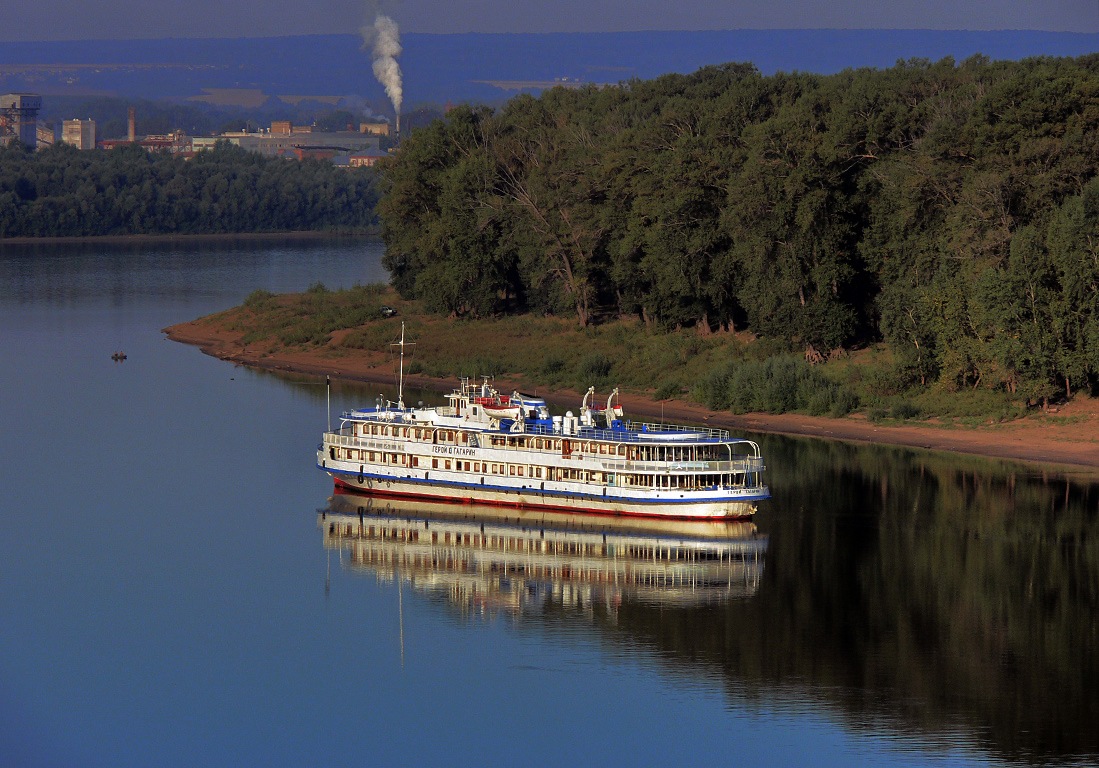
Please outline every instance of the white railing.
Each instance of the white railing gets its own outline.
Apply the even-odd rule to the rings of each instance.
[[[359,437],[345,434],[341,432],[327,432],[325,443],[326,445],[339,447],[396,452],[402,452],[406,450],[405,444],[396,439],[385,440],[367,437]]]
[[[674,460],[654,462],[650,461],[599,461],[602,469],[609,472],[653,473],[698,474],[712,474],[761,472],[764,468],[763,459],[758,457],[746,457],[742,459],[727,461],[704,461]]]
[[[726,441],[730,439],[730,434],[727,430],[709,427],[699,427],[687,425],[667,424],[627,421],[625,425],[628,430],[639,432],[638,439],[645,441],[658,439],[660,435],[668,433],[672,435],[698,435],[705,440],[715,440]]]

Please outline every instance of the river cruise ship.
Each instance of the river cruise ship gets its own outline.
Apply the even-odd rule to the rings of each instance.
[[[757,503],[770,495],[761,478],[764,467],[758,444],[717,429],[624,421],[616,389],[601,408],[589,388],[577,414],[551,415],[544,398],[521,394],[501,395],[486,382],[478,384],[464,380],[441,407],[412,406],[380,400],[374,406],[342,413],[338,427],[325,432],[317,453],[317,467],[331,475],[337,487],[371,495],[596,513],[691,519],[748,519],[755,513]]]

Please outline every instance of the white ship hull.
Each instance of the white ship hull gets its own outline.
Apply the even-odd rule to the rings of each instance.
[[[760,480],[764,463],[753,441],[729,438],[728,433],[704,428],[625,424],[611,419],[602,427],[583,410],[581,416],[549,417],[547,411],[528,397],[523,406],[530,419],[504,423],[474,400],[475,389],[466,386],[451,395],[452,406],[433,408],[378,407],[344,413],[340,430],[326,433],[317,453],[317,466],[331,476],[338,487],[362,494],[393,498],[683,520],[745,520],[770,493]],[[608,408],[606,412],[618,416],[622,410]]]
[[[458,503],[498,505],[532,509],[538,508],[565,511],[660,517],[679,519],[749,519],[757,510],[756,500],[717,500],[604,497],[575,491],[559,491],[530,488],[517,489],[466,484],[449,484],[418,479],[374,476],[363,476],[361,481],[356,473],[327,469],[337,485],[348,490],[369,495]]]

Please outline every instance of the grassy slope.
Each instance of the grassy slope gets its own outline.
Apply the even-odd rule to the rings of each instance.
[[[391,358],[401,322],[405,322],[407,338],[415,343],[406,359],[406,372],[450,380],[460,376],[492,375],[525,381],[544,389],[569,389],[582,391],[592,384],[603,390],[611,386],[657,399],[692,400],[713,406],[710,384],[718,373],[745,368],[752,388],[781,387],[766,380],[774,374],[765,362],[784,352],[766,340],[743,334],[720,333],[703,336],[694,331],[654,332],[629,317],[582,330],[569,318],[524,316],[483,319],[442,318],[422,311],[416,303],[402,300],[387,286],[374,285],[333,292],[317,286],[303,294],[276,296],[258,290],[241,307],[213,316],[207,321],[242,335],[246,345],[275,356],[281,351],[309,351],[331,361],[363,355]],[[813,376],[851,395],[874,421],[931,417],[948,424],[978,424],[1009,419],[1025,412],[1001,394],[981,391],[901,390],[892,384],[892,360],[887,350],[875,347],[813,367]],[[804,407],[782,407],[777,400],[756,400],[756,407],[733,406],[734,412],[808,410]],[[385,304],[399,309],[397,318],[382,319],[380,309]],[[799,361],[788,356],[785,363],[804,369]],[[814,410],[818,415],[829,412],[827,406]]]

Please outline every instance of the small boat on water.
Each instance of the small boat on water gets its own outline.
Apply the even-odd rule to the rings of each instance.
[[[596,405],[594,387],[585,394],[578,414],[551,415],[544,398],[524,394],[500,395],[486,381],[478,385],[465,380],[447,397],[448,405],[407,407],[400,393],[396,403],[379,399],[374,406],[342,413],[338,428],[325,432],[317,451],[317,466],[331,476],[338,488],[379,496],[594,513],[688,519],[749,519],[770,493],[762,478],[764,463],[757,443],[714,428],[625,421],[616,388],[601,408]]]

